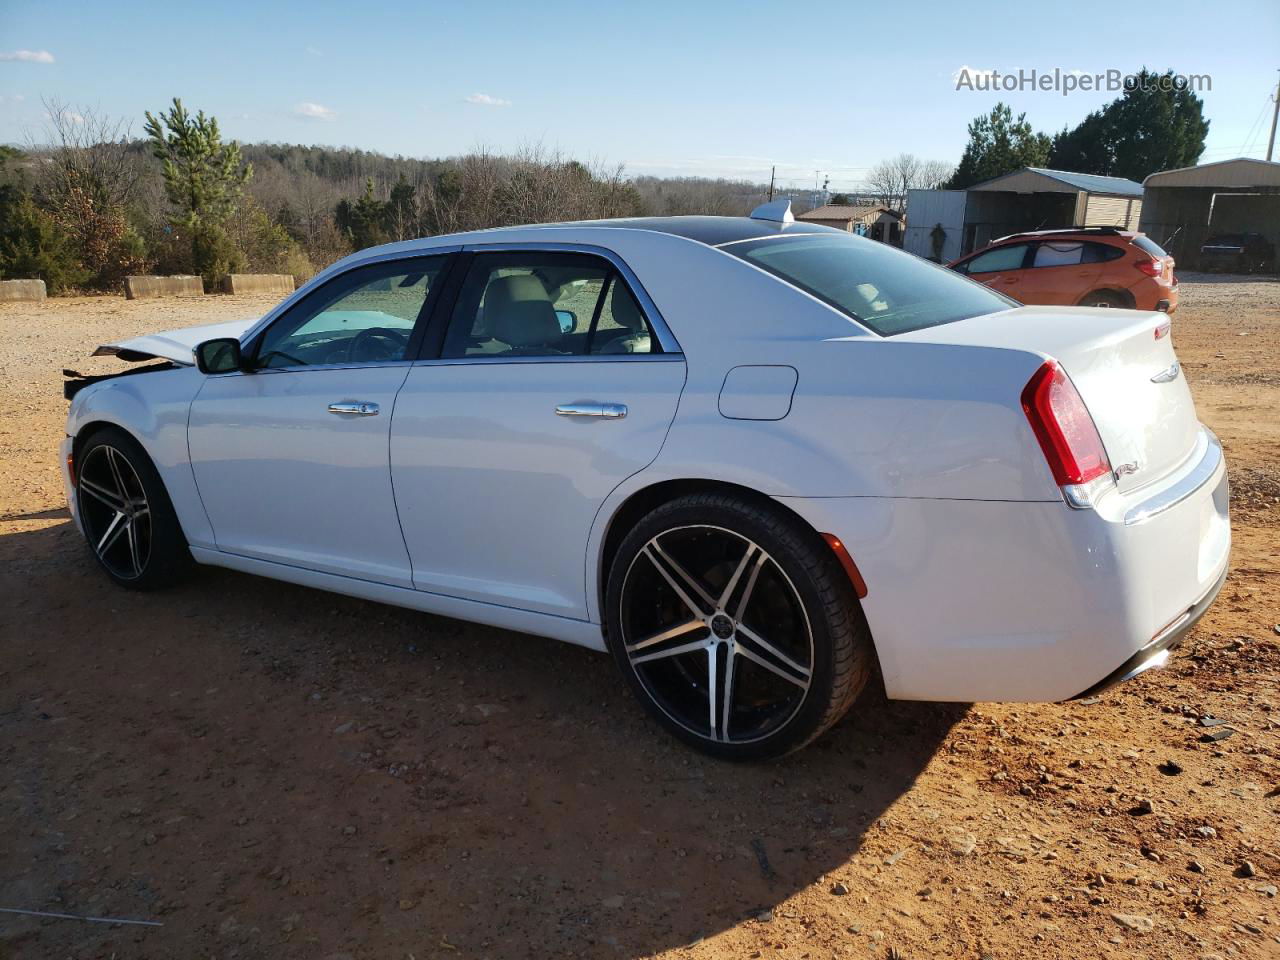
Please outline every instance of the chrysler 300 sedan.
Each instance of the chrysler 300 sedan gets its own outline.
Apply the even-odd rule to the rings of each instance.
[[[638,219],[508,228],[419,240],[362,251],[329,268],[259,320],[150,335],[98,348],[135,364],[119,375],[70,380],[64,478],[73,515],[104,572],[122,586],[147,589],[171,583],[198,562],[608,650],[639,701],[675,736],[721,758],[768,758],[802,747],[836,722],[877,670],[891,699],[1053,701],[1074,698],[1158,665],[1220,590],[1230,545],[1226,472],[1218,440],[1199,422],[1162,313],[1021,306],[965,277],[870,240],[794,221],[785,205],[768,205],[747,218]]]

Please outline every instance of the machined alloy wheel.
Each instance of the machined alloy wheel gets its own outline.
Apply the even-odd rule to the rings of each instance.
[[[609,645],[633,689],[653,715],[679,737],[709,753],[730,758],[773,757],[802,746],[822,732],[846,710],[870,673],[870,645],[858,602],[847,579],[821,538],[765,503],[729,495],[706,494],[680,498],[652,513],[629,534],[618,550],[607,593]]]
[[[653,700],[672,720],[697,735],[714,741],[753,742],[784,726],[802,702],[812,680],[813,640],[803,604],[794,586],[768,552],[746,537],[714,525],[671,528],[651,538],[633,560],[623,587],[623,641],[628,660]]]
[[[161,477],[141,445],[133,437],[115,427],[101,427],[76,446],[73,471],[80,524],[97,562],[117,584],[136,589],[149,589],[168,585],[182,576],[191,566],[190,552]]]
[[[120,579],[133,580],[142,575],[150,558],[152,534],[150,505],[141,481],[126,456],[108,442],[92,447],[79,469],[78,490],[86,536],[99,561],[107,570]]]

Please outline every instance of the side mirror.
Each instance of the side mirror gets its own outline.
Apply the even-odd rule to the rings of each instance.
[[[217,374],[233,372],[241,369],[242,362],[239,341],[234,338],[219,338],[200,343],[194,350],[197,367],[204,374]]]
[[[555,312],[560,326],[561,332],[565,334],[572,332],[575,328],[577,323],[577,315],[573,311],[561,309],[557,309]]]

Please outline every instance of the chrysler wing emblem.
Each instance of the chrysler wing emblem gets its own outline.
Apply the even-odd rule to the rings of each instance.
[[[1173,381],[1179,375],[1180,369],[1180,363],[1176,361],[1166,369],[1161,371],[1150,378],[1152,383],[1165,383]]]

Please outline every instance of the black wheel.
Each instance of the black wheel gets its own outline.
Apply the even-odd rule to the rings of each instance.
[[[613,561],[606,590],[608,645],[630,686],[652,715],[678,738],[709,754],[728,759],[760,759],[780,756],[808,744],[844,715],[869,678],[873,660],[870,636],[852,585],[828,546],[818,535],[766,500],[730,494],[694,494],[675,499],[651,512],[624,538]]]
[[[109,426],[93,433],[77,451],[75,466],[78,511],[86,539],[99,564],[117,584],[134,589],[154,589],[172,584],[188,571],[192,562],[188,547],[161,478],[140,444],[123,431]]]
[[[1113,292],[1104,290],[1098,290],[1090,293],[1080,301],[1079,305],[1100,308],[1115,308],[1120,309],[1127,308],[1129,305],[1123,297]]]

